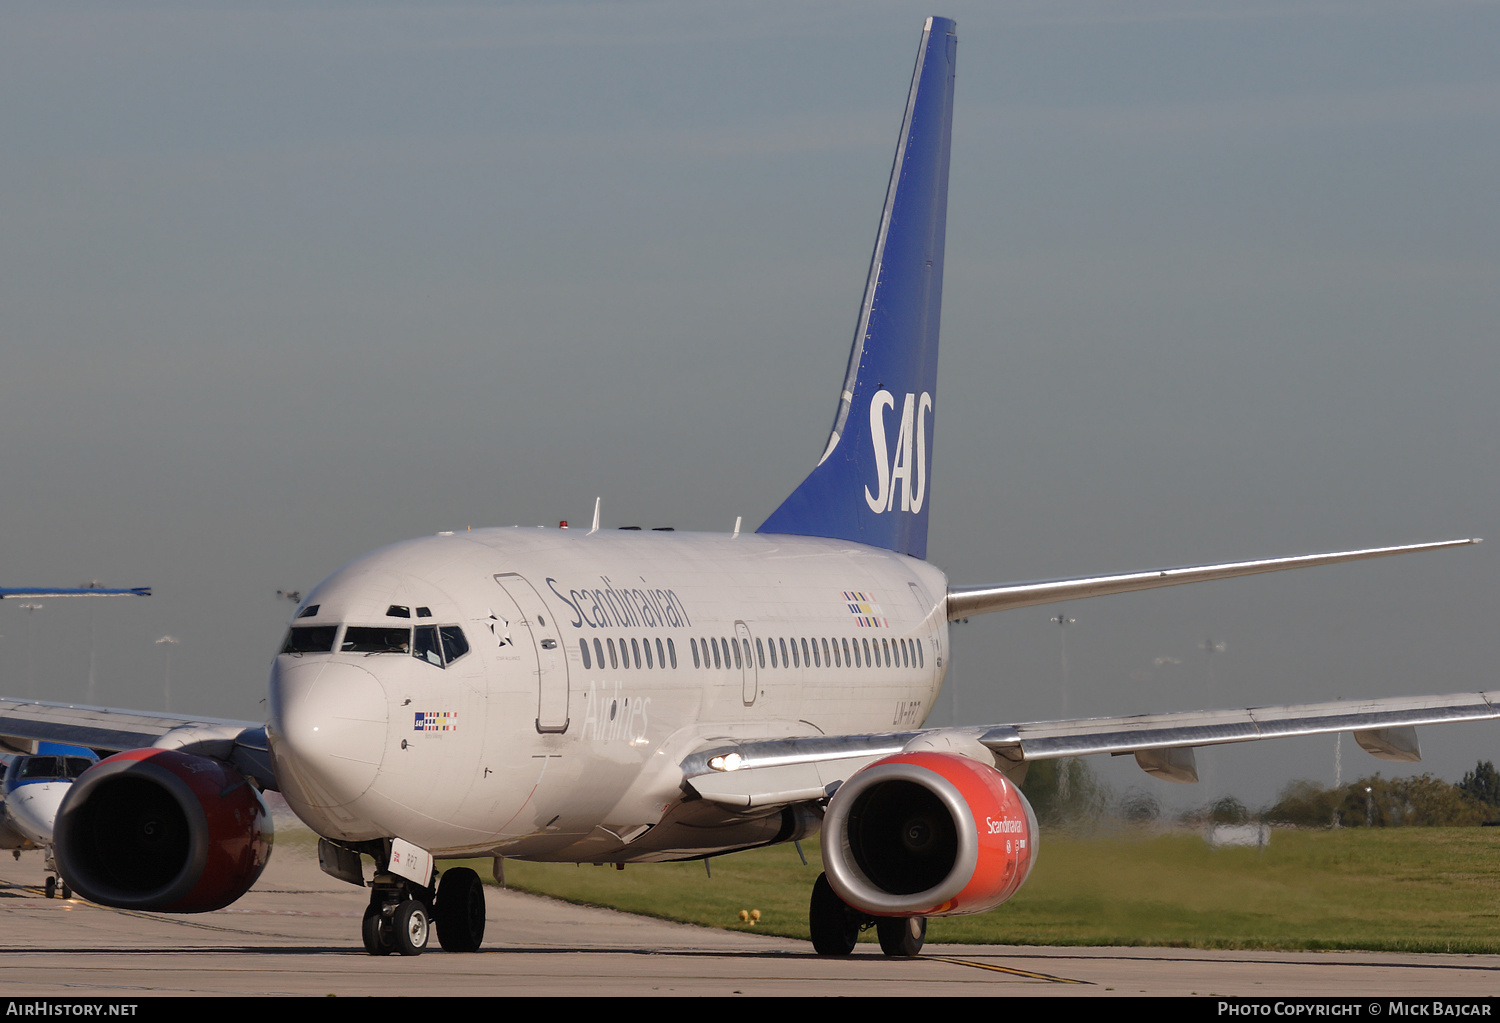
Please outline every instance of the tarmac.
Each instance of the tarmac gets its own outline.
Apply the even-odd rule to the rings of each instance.
[[[864,943],[848,958],[819,958],[804,941],[670,923],[488,887],[486,939],[479,954],[444,954],[435,940],[421,957],[366,956],[358,934],[367,893],[320,872],[310,843],[280,843],[265,874],[253,890],[229,908],[208,914],[180,916],[109,909],[81,901],[44,898],[41,856],[32,852],[0,866],[0,998],[140,998],[166,996],[701,996],[742,997],[1147,996],[1336,997],[1389,1011],[1387,999],[1490,996],[1500,990],[1500,955],[1228,952],[1173,949],[929,945],[916,960],[891,960]]]

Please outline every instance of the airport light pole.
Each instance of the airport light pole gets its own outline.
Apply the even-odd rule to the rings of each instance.
[[[28,602],[20,605],[21,609],[27,612],[27,636],[28,670],[27,675],[28,689],[27,696],[36,697],[34,678],[34,630],[32,616],[34,612],[43,609],[42,604]]]
[[[164,686],[164,710],[170,710],[170,685],[172,654],[175,647],[181,641],[169,635],[165,635],[154,642],[159,646],[164,646],[166,650],[166,660]]]
[[[1069,688],[1068,667],[1066,655],[1066,630],[1068,625],[1075,623],[1077,619],[1067,616],[1064,612],[1051,618],[1051,622],[1059,625],[1061,641],[1061,662],[1062,718],[1067,719],[1069,711]]]

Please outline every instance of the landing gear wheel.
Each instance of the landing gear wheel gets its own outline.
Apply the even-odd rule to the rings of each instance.
[[[879,940],[883,952],[887,957],[909,958],[919,956],[925,940],[926,917],[910,917],[908,918],[881,918],[877,920],[876,927]]]
[[[66,900],[71,899],[72,895],[69,885],[64,880],[60,885],[61,899]]]
[[[428,911],[422,902],[412,899],[408,899],[397,906],[390,925],[394,935],[396,951],[405,956],[419,956],[427,947],[430,930]]]
[[[372,902],[365,911],[362,924],[362,934],[364,946],[367,953],[373,956],[382,956],[391,954],[396,948],[395,940],[390,925],[390,920],[383,913],[380,905]]]
[[[847,956],[853,951],[864,919],[862,914],[845,904],[834,892],[824,874],[819,874],[812,891],[809,910],[811,937],[815,951],[820,955]]]
[[[447,952],[476,952],[482,943],[485,924],[485,900],[482,882],[476,872],[468,868],[455,868],[445,871],[441,876],[438,888],[434,922],[441,947]]]
[[[55,897],[58,883],[56,877],[49,876],[46,879],[44,886],[45,897],[50,899]]]

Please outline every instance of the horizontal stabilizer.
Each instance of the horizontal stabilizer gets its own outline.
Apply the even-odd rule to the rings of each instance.
[[[947,600],[947,618],[952,621],[975,615],[1023,607],[1147,589],[1373,558],[1481,543],[1481,539],[1471,538],[1420,544],[1207,565],[1181,567],[1043,581],[980,586],[950,587]]]

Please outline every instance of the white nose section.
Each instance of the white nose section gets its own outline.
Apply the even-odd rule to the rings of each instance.
[[[377,777],[387,741],[388,719],[386,694],[377,677],[357,665],[320,658],[272,670],[269,732],[279,780],[288,772],[301,797],[310,805],[326,809],[344,808],[364,794]]]
[[[37,845],[51,845],[54,825],[59,807],[70,786],[68,781],[40,782],[22,785],[13,790],[8,798],[5,809],[18,830]]]

